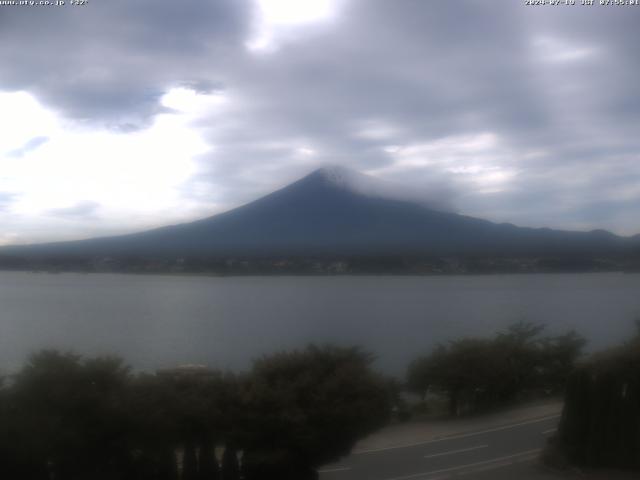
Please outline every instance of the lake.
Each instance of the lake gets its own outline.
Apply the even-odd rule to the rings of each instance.
[[[590,350],[621,342],[633,332],[633,319],[640,317],[640,274],[547,274],[467,276],[258,277],[217,277],[103,274],[61,274],[0,272],[0,370],[7,372],[19,367],[31,352],[44,347],[72,350],[82,354],[118,354],[136,368],[148,370],[188,363],[196,363],[237,370],[249,367],[252,358],[281,349],[301,348],[311,341],[361,346],[377,355],[376,366],[387,373],[402,375],[410,359],[427,352],[437,343],[464,335],[489,335],[518,319],[545,323],[552,333],[574,328],[588,338]]]

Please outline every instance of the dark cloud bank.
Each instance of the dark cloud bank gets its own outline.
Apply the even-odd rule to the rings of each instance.
[[[50,107],[74,121],[126,131],[145,127],[162,108],[158,103],[162,94],[174,86],[187,86],[201,93],[217,91],[229,98],[224,115],[214,114],[196,126],[214,148],[198,159],[199,171],[184,188],[184,194],[202,201],[233,206],[267,192],[324,163],[341,164],[427,190],[436,189],[461,211],[490,219],[528,225],[587,229],[601,227],[627,234],[640,231],[636,216],[640,205],[640,136],[636,135],[640,114],[638,39],[640,8],[600,7],[526,8],[521,2],[460,0],[451,2],[344,0],[334,20],[322,24],[293,27],[267,53],[247,50],[257,16],[252,2],[239,0],[184,2],[157,0],[95,2],[85,9],[1,9],[0,14],[0,90],[28,90]]]

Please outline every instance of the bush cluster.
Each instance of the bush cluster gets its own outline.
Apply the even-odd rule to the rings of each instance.
[[[454,416],[494,408],[517,400],[526,399],[541,395],[562,394],[565,383],[584,347],[586,341],[573,331],[557,336],[543,336],[544,326],[519,321],[492,338],[465,338],[439,345],[428,355],[417,359],[410,364],[407,374],[407,384],[410,390],[424,397],[429,392],[436,392],[446,397],[450,414]]]
[[[82,358],[74,354],[46,351],[34,354],[17,374],[5,379],[0,390],[0,466],[2,478],[29,480],[210,480],[221,479],[300,480],[317,478],[316,467],[348,453],[356,440],[381,426],[390,414],[390,399],[386,381],[370,370],[371,357],[355,348],[319,347],[311,346],[304,350],[260,358],[248,374],[235,375],[193,366],[147,374],[135,374],[117,358]]]
[[[568,382],[564,409],[558,433],[547,453],[563,459],[561,463],[592,467],[619,468],[640,470],[640,323],[638,323],[638,334],[634,339],[624,345],[595,355],[575,370],[571,375]]]

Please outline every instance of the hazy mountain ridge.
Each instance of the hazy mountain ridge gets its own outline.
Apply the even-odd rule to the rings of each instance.
[[[580,232],[519,227],[509,223],[497,224],[489,221],[440,210],[409,201],[392,199],[388,189],[380,188],[376,179],[350,170],[335,167],[320,169],[285,187],[250,203],[224,213],[193,222],[163,227],[134,234],[77,241],[0,248],[0,254],[28,256],[49,256],[62,255],[86,257],[105,256],[153,256],[314,255],[563,255],[587,254],[592,255],[625,253],[640,245],[640,235],[633,237],[620,237],[603,230]]]

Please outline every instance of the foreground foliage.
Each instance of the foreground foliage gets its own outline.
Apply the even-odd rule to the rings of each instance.
[[[449,414],[456,415],[475,412],[499,406],[518,399],[540,394],[556,394],[562,392],[567,378],[581,354],[586,340],[573,331],[559,336],[543,336],[543,326],[522,322],[510,326],[506,331],[498,334],[493,338],[464,338],[440,345],[429,355],[417,359],[408,367],[407,380],[408,388],[424,398],[427,392],[437,392],[445,395],[449,404]]]
[[[640,470],[640,323],[638,323],[638,333],[634,339],[623,346],[595,355],[571,375],[568,383],[563,414],[558,434],[549,450],[551,454],[562,457],[570,464],[592,467],[621,468]]]
[[[205,480],[241,478],[267,480],[300,480],[316,478],[316,467],[348,453],[357,439],[382,425],[387,419],[390,408],[386,382],[370,370],[371,357],[356,349],[312,346],[305,350],[275,355],[258,360],[249,374],[237,376],[194,366],[135,376],[121,360],[114,358],[84,359],[73,354],[45,351],[32,356],[22,370],[0,387],[0,477],[26,480],[121,480]]]

